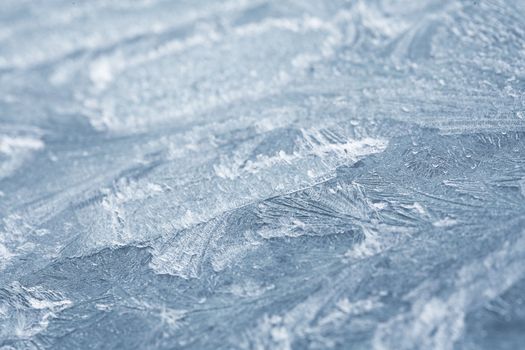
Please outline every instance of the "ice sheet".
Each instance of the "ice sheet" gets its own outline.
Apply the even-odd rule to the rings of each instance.
[[[5,0],[0,3],[0,349],[174,349],[495,349],[518,348],[525,340],[525,6],[522,1],[258,0],[206,1],[33,1]]]

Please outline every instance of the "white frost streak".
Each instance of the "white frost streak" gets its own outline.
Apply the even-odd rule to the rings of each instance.
[[[304,139],[299,146],[300,150],[293,153],[289,154],[281,150],[272,156],[264,155],[258,155],[255,160],[250,160],[243,162],[241,158],[226,159],[218,164],[214,165],[215,174],[219,177],[232,180],[242,175],[257,173],[277,165],[287,165],[294,166],[294,164],[309,157],[317,157],[322,160],[328,169],[322,169],[311,170],[306,174],[310,177],[322,177],[327,175],[326,171],[330,172],[334,171],[337,166],[355,162],[365,156],[384,151],[388,144],[388,140],[380,138],[375,138],[367,137],[360,139],[349,139],[344,142],[336,142],[326,139],[318,130],[308,130],[303,131]]]
[[[26,137],[18,137],[0,136],[0,152],[7,154],[11,154],[15,153],[21,149],[30,150],[36,150],[40,149],[44,147],[44,145],[42,141],[38,139]]]
[[[44,148],[44,144],[40,139],[32,137],[0,135],[0,179],[11,175],[17,169],[23,165],[26,161],[30,159],[33,153]]]
[[[67,308],[72,306],[72,302],[64,297],[60,294],[53,291],[47,290],[39,286],[27,288],[16,282],[15,282],[3,290],[4,295],[0,303],[0,322],[5,326],[0,328],[0,336],[5,337],[13,337],[16,339],[26,339],[34,336],[40,333],[46,329],[51,319],[56,318],[58,313]]]

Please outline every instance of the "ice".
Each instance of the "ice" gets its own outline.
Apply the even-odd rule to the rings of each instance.
[[[518,349],[525,340],[525,59],[525,2],[509,0],[473,1],[336,0],[124,1],[35,1],[5,0],[0,3],[0,349],[370,349]]]

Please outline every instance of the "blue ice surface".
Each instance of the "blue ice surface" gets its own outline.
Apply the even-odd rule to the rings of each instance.
[[[0,349],[519,349],[525,340],[525,1],[381,0],[228,0],[224,1],[102,0],[79,1],[1,0],[0,5]]]

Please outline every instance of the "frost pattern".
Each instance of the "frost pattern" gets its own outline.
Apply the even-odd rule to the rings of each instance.
[[[33,1],[5,0],[0,3],[0,349],[72,349],[95,348],[156,349],[188,348],[193,349],[488,349],[519,348],[524,341],[525,307],[525,59],[525,2],[514,0],[468,1],[313,0],[142,1]]]

